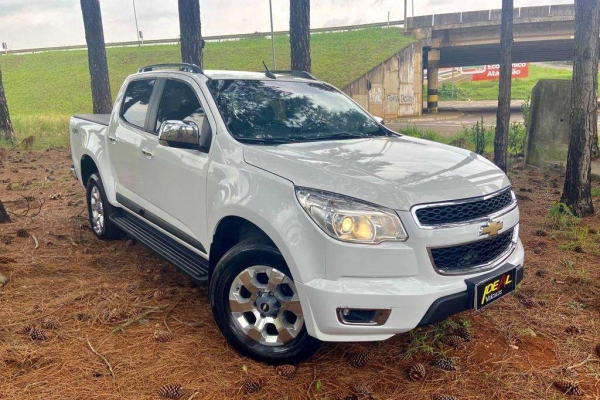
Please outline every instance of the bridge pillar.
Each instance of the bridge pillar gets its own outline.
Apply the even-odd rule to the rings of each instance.
[[[432,49],[427,52],[427,80],[428,84],[427,99],[427,112],[430,114],[434,114],[438,112],[438,72],[440,57],[440,50]]]

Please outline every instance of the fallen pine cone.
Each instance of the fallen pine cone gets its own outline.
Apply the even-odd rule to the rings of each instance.
[[[369,362],[371,358],[371,353],[359,352],[357,353],[350,353],[348,356],[348,361],[350,365],[356,368],[361,368],[367,365]]]
[[[29,237],[29,233],[24,229],[18,229],[16,233],[17,236],[20,237],[25,238]]]
[[[30,325],[24,325],[16,331],[16,333],[23,334],[29,334],[32,329],[34,329],[34,327]]]
[[[30,330],[29,334],[31,339],[33,340],[37,340],[44,341],[49,339],[48,335],[44,330],[36,328],[34,328]]]
[[[537,306],[537,302],[536,301],[532,299],[527,297],[524,297],[520,299],[520,301],[524,306],[528,308],[532,308]]]
[[[456,370],[456,367],[453,359],[452,358],[442,357],[437,357],[432,361],[432,365],[436,367],[447,371],[451,371]]]
[[[372,392],[371,388],[361,383],[357,382],[352,382],[350,386],[351,391],[354,393],[358,395],[365,396],[369,396],[373,393]]]
[[[582,332],[580,328],[574,325],[569,325],[565,330],[566,333],[573,334],[581,334]]]
[[[42,328],[45,329],[57,329],[59,325],[57,318],[53,317],[48,317],[44,319],[41,325]]]
[[[465,327],[460,327],[455,330],[454,330],[453,334],[459,337],[465,342],[471,342],[472,338],[471,332]]]
[[[562,380],[555,382],[554,381],[555,388],[556,387],[563,393],[568,395],[581,396],[583,395],[583,392],[578,384],[578,383],[569,380],[563,379]]]
[[[155,331],[154,334],[154,340],[157,342],[162,343],[167,342],[171,340],[173,336],[171,332],[165,331]]]
[[[183,389],[181,385],[177,384],[167,384],[163,386],[158,390],[158,394],[163,397],[169,399],[176,400],[182,397],[183,393]]]
[[[455,334],[445,336],[442,341],[445,344],[454,348],[459,348],[463,343],[463,341],[461,337]]]
[[[597,355],[600,357],[600,344],[598,344],[595,349]]]
[[[156,290],[153,294],[153,298],[158,301],[161,301],[167,298],[167,292],[163,290],[159,289],[160,290]]]
[[[437,400],[458,400],[458,398],[454,396],[448,395],[437,395],[432,399]]]
[[[293,365],[281,365],[276,367],[276,370],[277,374],[289,380],[293,378],[293,377],[297,371],[297,367]]]
[[[415,363],[409,368],[408,372],[408,376],[409,380],[413,381],[420,381],[424,379],[426,375],[426,370],[424,365],[420,363]]]
[[[247,379],[243,386],[244,392],[248,394],[252,394],[257,392],[261,390],[261,389],[264,385],[264,380],[261,378],[257,379]]]

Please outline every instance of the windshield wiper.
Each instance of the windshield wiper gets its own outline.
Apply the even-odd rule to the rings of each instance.
[[[339,132],[331,134],[320,136],[294,136],[294,139],[298,140],[307,141],[322,141],[333,140],[356,139],[360,139],[377,137],[382,136],[388,136],[385,132],[381,131],[376,132],[366,133],[359,133]]]
[[[240,142],[245,143],[268,144],[285,144],[298,141],[292,138],[281,139],[275,138],[252,138],[236,137],[236,139]]]

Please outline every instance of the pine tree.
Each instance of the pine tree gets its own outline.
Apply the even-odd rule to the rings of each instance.
[[[0,140],[6,140],[10,142],[15,142],[15,137],[7,102],[5,95],[2,78],[2,72],[0,68]]]
[[[182,62],[197,65],[203,68],[203,55],[204,41],[201,34],[200,5],[199,0],[178,0],[179,19],[180,27],[181,53]]]
[[[85,32],[88,51],[88,62],[91,79],[91,83],[93,107],[93,112],[97,114],[109,114],[112,110],[112,96],[109,81],[109,77],[101,12],[99,0],[80,0],[84,23]]]
[[[500,65],[499,88],[498,106],[496,128],[494,143],[494,163],[505,172],[507,171],[508,149],[508,134],[510,126],[510,107],[512,76],[512,52],[513,30],[513,0],[502,0],[501,37],[500,48]]]
[[[310,0],[290,0],[290,33],[291,55],[291,69],[294,70],[311,72],[310,37]]]
[[[573,213],[581,218],[595,213],[591,196],[591,166],[592,154],[594,146],[593,141],[597,136],[598,39],[600,27],[599,15],[600,9],[600,0],[575,0],[575,42],[573,68],[570,126],[570,137],[564,187],[561,202],[567,204]]]

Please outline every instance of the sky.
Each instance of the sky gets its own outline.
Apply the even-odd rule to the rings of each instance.
[[[0,0],[0,42],[7,42],[11,49],[17,49],[86,44],[79,0]],[[270,31],[269,0],[200,0],[202,31],[203,36]],[[404,15],[402,0],[311,0],[311,28],[317,28],[387,21],[389,11],[391,20],[402,20]],[[159,39],[176,38],[179,34],[177,0],[135,0],[139,26],[145,39]],[[137,40],[133,8],[133,0],[100,0],[102,12],[106,42],[131,41]],[[410,4],[414,1],[414,15],[425,15],[495,8],[501,8],[501,0],[408,0],[409,17],[412,13]],[[272,0],[274,25],[274,30],[287,30],[289,25],[289,0]],[[514,0],[515,7],[573,3],[568,0]]]

